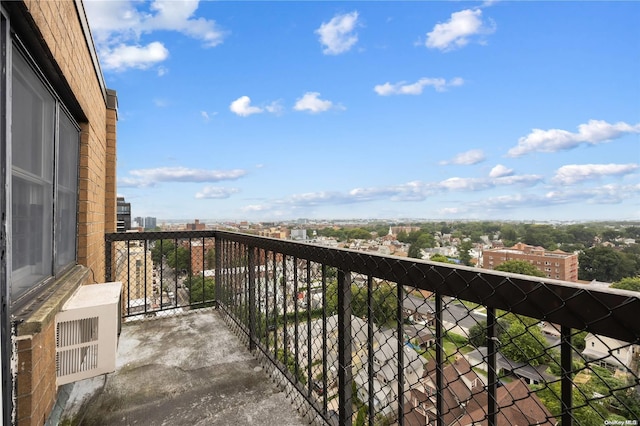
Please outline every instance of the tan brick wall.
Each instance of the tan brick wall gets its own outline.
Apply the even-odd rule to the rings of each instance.
[[[117,110],[107,108],[100,78],[96,72],[74,1],[36,0],[25,0],[24,3],[41,33],[42,38],[70,87],[86,118],[75,117],[81,127],[80,142],[78,222],[78,263],[91,269],[96,282],[104,282],[104,232],[114,232],[116,228],[116,135]],[[53,314],[42,326],[41,330],[18,338],[18,368],[16,380],[17,425],[42,425],[49,415],[57,397],[55,362],[55,323]]]
[[[55,366],[55,335],[54,322],[50,322],[40,333],[34,335],[21,337],[18,341],[18,360],[17,383],[17,422],[18,426],[37,425],[42,425],[48,417],[56,399]]]

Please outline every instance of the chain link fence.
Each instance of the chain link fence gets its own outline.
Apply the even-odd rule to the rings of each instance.
[[[124,317],[132,319],[213,305],[220,307],[246,339],[249,348],[269,363],[290,390],[299,408],[318,423],[368,425],[433,425],[518,424],[575,425],[636,424],[640,418],[640,393],[638,362],[640,358],[640,300],[637,294],[620,290],[602,290],[583,285],[467,267],[371,254],[218,231],[199,231],[184,233],[146,233],[133,237],[111,234],[107,236],[107,276],[125,283]],[[131,265],[139,265],[144,280],[130,270]],[[152,270],[150,288],[145,273]]]

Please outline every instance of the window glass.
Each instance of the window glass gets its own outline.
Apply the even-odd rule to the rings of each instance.
[[[13,60],[12,97],[12,181],[12,297],[22,294],[34,283],[51,274],[52,250],[52,234],[53,148],[55,101],[21,56],[14,50]]]
[[[31,288],[73,263],[76,257],[76,223],[78,152],[79,132],[72,120],[63,112],[58,100],[45,85],[15,46],[12,53],[11,101],[12,114],[11,131],[11,228],[12,256],[11,299],[16,300]]]
[[[58,272],[76,259],[77,190],[78,156],[79,137],[78,130],[65,113],[59,113],[59,132],[56,203],[56,230],[55,235],[56,251],[55,272]]]

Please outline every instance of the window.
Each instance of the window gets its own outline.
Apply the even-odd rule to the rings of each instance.
[[[69,117],[60,101],[21,50],[14,44],[12,53],[11,74],[11,106],[12,120],[10,129],[11,157],[11,216],[12,262],[11,297],[14,301],[47,279],[67,269],[76,260],[76,242],[79,130],[75,122]]]

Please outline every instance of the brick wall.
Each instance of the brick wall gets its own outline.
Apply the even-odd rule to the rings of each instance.
[[[47,324],[39,333],[20,337],[17,342],[18,356],[16,396],[17,408],[17,425],[43,425],[55,403],[57,392],[55,378],[55,332],[54,321]]]
[[[88,45],[93,45],[86,40],[76,2],[72,1],[38,0],[24,0],[24,4],[40,34],[41,39],[71,90],[84,116],[76,118],[80,125],[79,189],[78,212],[78,263],[89,268],[93,274],[85,274],[83,279],[76,279],[59,286],[66,288],[65,292],[57,289],[49,298],[58,302],[44,305],[25,323],[18,327],[16,387],[16,420],[18,425],[42,425],[48,417],[55,403],[57,393],[55,367],[55,314],[77,286],[91,281],[103,282],[105,265],[104,252],[104,232],[114,232],[116,228],[116,128],[117,116],[115,92],[103,90],[102,76],[97,73]]]

